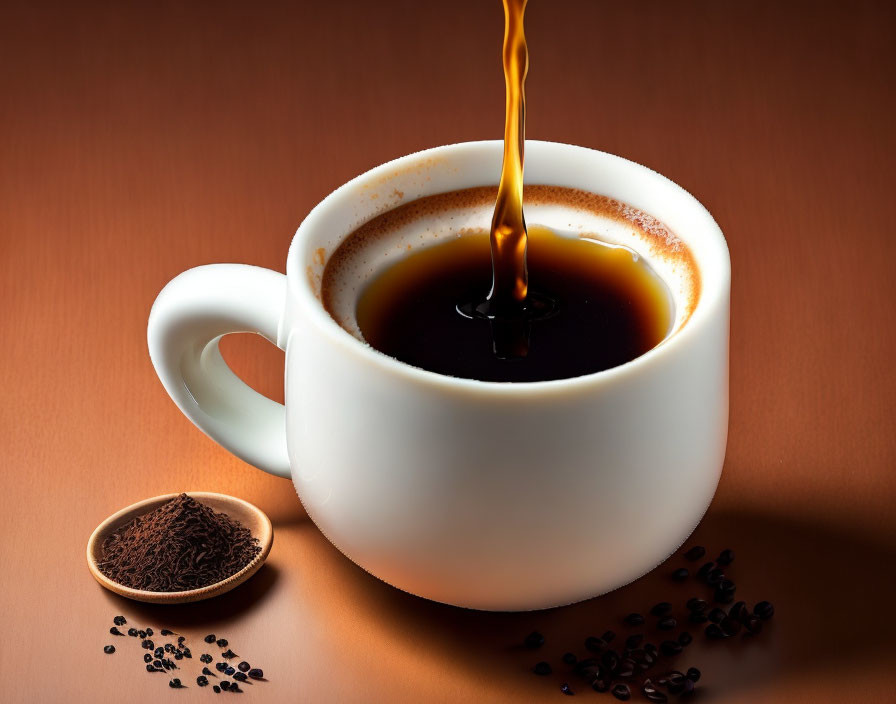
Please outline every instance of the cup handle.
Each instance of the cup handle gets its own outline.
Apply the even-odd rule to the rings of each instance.
[[[232,372],[219,352],[219,340],[224,335],[237,332],[256,332],[284,350],[278,333],[283,317],[286,299],[286,276],[268,269],[238,264],[215,264],[190,269],[170,281],[156,298],[149,317],[147,334],[150,356],[156,372],[168,393],[180,409],[200,430],[241,459],[276,476],[288,478],[290,474],[286,440],[285,407],[254,391]]]

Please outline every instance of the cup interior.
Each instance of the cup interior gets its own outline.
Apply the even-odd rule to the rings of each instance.
[[[410,250],[443,239],[489,229],[502,157],[502,141],[488,141],[451,145],[414,154],[377,167],[339,188],[312,211],[300,227],[290,251],[287,273],[322,308],[324,271],[337,249],[359,228],[376,230],[352,256],[339,256],[339,286],[327,288],[327,307],[342,329],[362,340],[353,315],[357,299],[367,280]],[[526,147],[524,207],[527,223],[629,247],[647,262],[669,288],[675,313],[667,340],[681,330],[721,288],[727,276],[727,250],[717,225],[698,201],[676,184],[643,166],[612,155],[580,147],[548,142],[528,141]],[[432,200],[441,202],[438,208],[425,207]],[[456,192],[451,198],[430,196]]]

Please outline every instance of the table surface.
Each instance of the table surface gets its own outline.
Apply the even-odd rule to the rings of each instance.
[[[137,642],[108,635],[113,615],[184,633],[201,653],[201,636],[213,631],[269,676],[244,696],[260,701],[385,702],[557,701],[565,675],[558,656],[667,594],[691,595],[668,581],[671,562],[625,589],[578,605],[539,613],[494,614],[465,611],[411,597],[371,578],[331,547],[304,513],[291,484],[242,464],[187,423],[163,391],[147,356],[144,327],[152,301],[165,282],[187,267],[219,261],[247,262],[283,271],[290,236],[310,208],[338,185],[379,163],[429,146],[502,136],[503,86],[499,63],[502,17],[498,1],[218,3],[4,2],[0,12],[0,421],[3,464],[0,502],[1,665],[4,701],[143,701],[211,696],[194,684],[196,660],[183,672],[190,689],[170,694],[163,678],[144,673]],[[894,5],[864,2],[673,3],[578,0],[532,1],[527,15],[531,54],[528,137],[579,144],[620,154],[664,173],[696,195],[714,215],[728,238],[733,265],[730,442],[719,492],[693,539],[715,551],[731,546],[738,556],[730,570],[744,599],[773,599],[779,612],[760,638],[710,646],[699,637],[681,663],[704,669],[702,702],[892,701],[894,639],[873,606],[894,594],[895,377],[890,356],[896,346],[893,221]],[[182,490],[211,490],[246,498],[270,514],[277,535],[269,563],[248,584],[217,600],[181,607],[139,605],[102,590],[86,570],[83,551],[90,532],[106,515],[141,498]],[[255,336],[232,336],[222,346],[233,367],[259,390],[282,401],[282,353]],[[534,627],[549,638],[539,654],[516,645]],[[528,669],[542,657],[557,665],[553,677],[537,678]]]

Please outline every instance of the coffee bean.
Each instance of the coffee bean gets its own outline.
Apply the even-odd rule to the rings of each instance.
[[[225,670],[224,672],[226,676],[231,676],[237,671],[232,666],[228,666]]]
[[[695,667],[692,667],[687,670],[686,677],[693,682],[698,682],[701,676],[700,670]]]
[[[198,676],[196,681],[198,686],[203,687],[208,686],[209,682],[209,681],[206,676],[201,675],[199,676]]]
[[[124,616],[118,615],[120,616],[115,616],[113,620],[113,623],[117,626],[125,625],[127,622]]]
[[[176,678],[173,679],[169,681],[169,687],[174,688],[181,688],[182,686],[180,679]]]
[[[577,656],[569,651],[562,656],[562,660],[565,664],[570,665],[575,665],[577,661]]]
[[[702,546],[697,545],[690,548],[685,554],[685,558],[691,561],[696,561],[702,558],[706,553],[706,549]]]
[[[165,636],[173,635],[175,633],[174,632],[168,629],[163,629],[160,631],[160,635]]]
[[[615,671],[619,663],[619,656],[614,650],[607,650],[602,654],[600,662],[602,666],[611,672]]]
[[[703,611],[707,606],[707,602],[704,600],[697,597],[692,597],[687,601],[685,605],[688,610],[692,612],[697,611]]]
[[[706,636],[711,639],[722,639],[726,637],[725,634],[719,625],[714,623],[711,623],[706,627],[705,632]]]
[[[156,648],[155,647],[154,653],[153,653],[156,658],[162,658],[164,655],[164,650],[165,649],[160,646]]]
[[[173,654],[176,661],[177,660],[182,660],[184,656],[183,655],[181,652],[177,651]]]
[[[635,626],[642,625],[644,622],[644,618],[641,614],[637,613],[631,613],[626,616],[624,620],[628,625]]]
[[[226,648],[229,644],[227,640],[223,638],[221,638],[216,641],[217,645],[221,648]]]
[[[212,656],[209,654],[203,654],[199,657],[200,661],[207,664],[212,662],[213,660]]]
[[[719,623],[719,626],[724,633],[728,636],[732,636],[737,634],[741,630],[742,624],[738,621],[729,617],[727,617]]]
[[[699,568],[696,574],[697,577],[705,580],[707,576],[715,567],[715,562],[707,562]]]
[[[250,678],[259,680],[264,678],[264,674],[262,669],[258,668],[251,668],[247,674]]]
[[[706,582],[711,586],[715,586],[719,584],[725,577],[723,570],[719,568],[714,568],[709,571],[706,576]]]
[[[217,685],[213,685],[212,689],[216,694],[221,692],[221,687]]]
[[[247,672],[251,669],[251,665],[247,662],[243,661],[238,664],[237,669],[242,672]]]
[[[157,672],[158,670],[151,663],[146,665],[146,670],[149,672]]]
[[[153,636],[154,634],[154,632],[152,628],[147,626],[146,631],[147,636]]]
[[[222,662],[218,662],[215,666],[218,671],[223,673],[227,668],[228,667],[227,663]]]
[[[722,619],[726,617],[726,613],[722,610],[718,608],[713,608],[710,612],[708,616],[709,620],[714,623],[719,623]]]
[[[233,675],[233,679],[237,680],[238,681],[243,682],[247,681],[247,676],[245,673],[237,671]]]
[[[123,636],[124,634],[116,627],[114,626],[109,629],[110,634],[118,636]]]
[[[643,647],[645,652],[655,657],[658,653],[658,649],[656,645],[648,642]]]
[[[694,611],[690,613],[688,619],[689,621],[697,624],[704,623],[709,619],[705,612],[701,611]]]
[[[603,679],[598,678],[593,681],[591,685],[593,690],[601,693],[605,692],[609,690],[610,683]]]
[[[204,642],[211,644],[211,643],[215,643],[217,637],[213,634],[209,634],[204,637]]]
[[[138,635],[141,639],[145,639],[147,635],[146,631],[144,630],[138,630]]]
[[[152,662],[153,666],[157,668],[158,669],[162,669],[163,665],[160,659],[157,659]]]
[[[232,651],[233,650],[228,649],[228,650],[222,653],[222,657],[230,659],[237,657],[237,654]]]
[[[127,632],[127,636],[137,637],[138,633],[137,629],[133,628],[129,628]]]
[[[650,613],[655,616],[662,617],[669,613],[672,609],[672,605],[668,602],[659,602],[651,608]]]
[[[729,608],[728,615],[731,618],[737,621],[742,622],[750,616],[749,612],[746,607],[746,603],[743,601],[739,601]]]
[[[113,654],[115,651],[115,647],[112,645],[105,645],[103,649],[105,654]]]
[[[142,648],[146,649],[147,650],[153,650],[155,646],[154,645],[153,641],[148,639],[144,639],[141,643]]]
[[[571,696],[575,694],[574,692],[567,683],[563,683],[560,688],[560,691],[564,694],[568,696]]]
[[[775,612],[774,607],[769,601],[761,601],[754,606],[753,613],[763,621],[771,619]]]
[[[231,688],[231,684],[229,681],[225,680],[220,683],[221,690],[227,691]]]
[[[685,568],[680,568],[673,571],[672,575],[672,579],[676,581],[685,581],[689,576],[689,570]]]
[[[622,701],[626,701],[630,699],[630,690],[628,686],[624,684],[618,684],[613,687],[612,692],[613,696]]]
[[[614,673],[614,676],[625,679],[632,677],[634,675],[636,664],[632,659],[624,659],[619,664]]]
[[[608,644],[614,639],[616,634],[612,630],[608,630],[600,637],[604,642]]]
[[[543,635],[536,631],[532,631],[524,640],[524,644],[526,648],[535,650],[540,647],[545,643],[545,639]]]
[[[689,645],[693,639],[692,635],[688,631],[684,631],[679,634],[678,641],[680,645],[685,646]]]
[[[664,618],[658,621],[657,626],[660,630],[666,631],[675,629],[677,626],[677,622],[675,618],[667,617],[669,618]]]
[[[176,652],[176,649],[173,644],[169,643],[168,643],[164,645],[164,651],[168,653],[172,653]]]
[[[733,562],[735,557],[734,552],[730,549],[724,549],[720,554],[716,561],[719,565],[728,566]]]
[[[145,654],[144,655],[144,662],[148,663],[152,661],[153,658],[151,654],[147,653]]]
[[[642,642],[644,637],[643,634],[633,634],[626,639],[625,644],[626,648],[630,649],[634,649],[638,647]]]
[[[552,669],[549,663],[542,661],[537,663],[533,668],[533,672],[537,675],[542,676],[550,675],[552,673]]]
[[[182,651],[183,656],[189,659],[193,658],[189,648],[184,648]]]
[[[672,657],[681,653],[682,651],[682,646],[677,642],[669,640],[661,642],[660,650],[665,656]]]

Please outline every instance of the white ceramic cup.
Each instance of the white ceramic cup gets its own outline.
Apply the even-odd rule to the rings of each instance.
[[[286,275],[246,265],[220,264],[194,268],[173,279],[155,300],[148,326],[149,351],[157,373],[174,402],[204,433],[244,460],[275,475],[291,478],[309,515],[335,547],[368,572],[401,589],[440,602],[486,610],[528,610],[568,604],[604,593],[634,580],[659,564],[685,541],[706,511],[719,480],[727,439],[730,264],[726,244],[718,225],[696,199],[663,176],[622,158],[576,146],[530,141],[526,145],[526,182],[581,189],[623,201],[658,218],[680,239],[665,244],[690,250],[698,282],[643,243],[629,242],[669,282],[674,295],[691,295],[692,308],[660,346],[619,367],[577,378],[533,383],[494,383],[447,377],[406,365],[370,348],[333,321],[319,299],[320,278],[327,256],[360,224],[394,205],[440,192],[497,183],[503,143],[492,141],[438,147],[384,164],[345,184],[315,207],[300,226],[289,249]],[[221,335],[255,331],[286,351],[285,407],[258,394],[230,372],[217,347]]]

